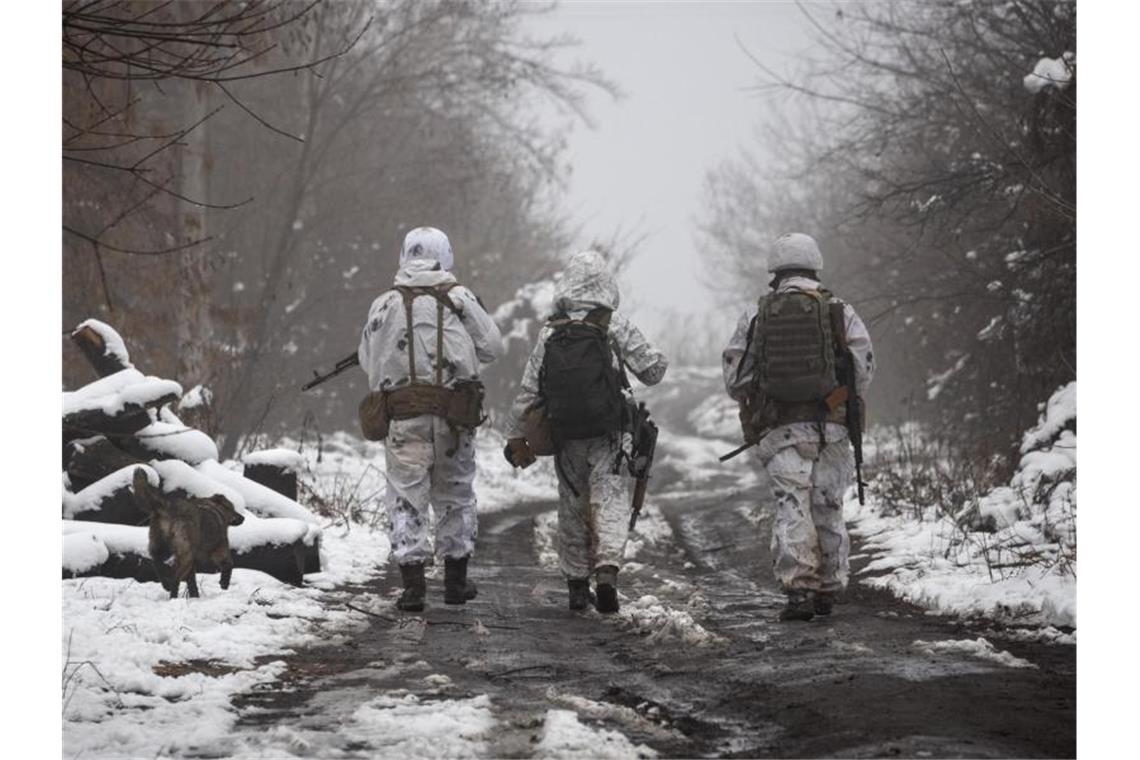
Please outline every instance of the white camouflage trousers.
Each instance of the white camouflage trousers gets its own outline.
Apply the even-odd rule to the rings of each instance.
[[[845,434],[842,439],[821,445],[819,441],[801,441],[779,448],[764,462],[770,481],[775,507],[771,544],[775,577],[785,591],[795,589],[832,592],[845,589],[848,577],[849,539],[843,517],[843,495],[852,481],[854,460]]]
[[[585,579],[601,565],[621,566],[627,537],[630,508],[625,466],[615,475],[614,462],[620,450],[620,436],[616,435],[566,442],[556,461],[560,499],[558,511],[558,549],[561,573],[568,579]]]
[[[477,533],[476,498],[473,485],[476,470],[473,431],[453,431],[444,419],[429,414],[405,420],[393,420],[385,443],[387,487],[382,501],[390,518],[392,555],[399,565],[426,561],[434,556],[431,538],[429,503],[435,514],[435,549],[445,557],[460,558],[472,554]]]

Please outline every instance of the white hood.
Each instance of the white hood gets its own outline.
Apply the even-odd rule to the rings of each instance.
[[[620,297],[617,283],[603,254],[594,250],[588,250],[573,254],[555,285],[555,307],[562,310],[572,310],[576,308],[600,306],[615,310],[619,307]]]
[[[443,270],[438,261],[422,259],[414,259],[401,266],[394,279],[394,285],[399,286],[424,287],[432,287],[447,283],[456,282],[456,278],[451,272]]]
[[[451,270],[454,263],[454,255],[448,236],[437,228],[429,227],[420,227],[409,231],[405,237],[400,256],[400,264],[402,268],[414,262],[428,261],[436,263],[444,270]]]

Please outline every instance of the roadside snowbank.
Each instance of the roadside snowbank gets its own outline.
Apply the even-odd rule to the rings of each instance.
[[[941,613],[989,617],[1003,622],[1076,628],[1076,382],[1060,388],[1042,408],[1041,419],[1023,438],[1021,463],[1009,484],[979,496],[972,508],[951,516],[942,504],[908,505],[903,509],[876,496],[873,487],[863,508],[850,492],[845,507],[852,534],[862,538],[874,558],[861,573],[863,584],[886,589],[905,599]]]

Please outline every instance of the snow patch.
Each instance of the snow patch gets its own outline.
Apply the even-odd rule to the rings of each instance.
[[[601,728],[595,728],[580,722],[577,715],[572,710],[552,709],[546,712],[541,740],[538,745],[538,756],[549,758],[612,758],[616,760],[634,757],[647,758],[656,757],[657,753],[647,746],[635,744],[619,732]]]
[[[668,607],[654,595],[644,595],[635,601],[623,604],[619,613],[619,619],[627,625],[645,634],[649,643],[667,639],[676,640],[691,646],[709,646],[721,643],[723,639],[705,628],[695,621],[690,613]]]
[[[947,640],[932,642],[917,640],[912,644],[915,648],[927,654],[932,655],[949,652],[969,654],[980,659],[995,662],[1004,666],[1014,668],[1030,668],[1037,669],[1036,665],[1024,659],[1018,658],[1007,651],[997,649],[993,644],[983,637],[972,640]]]
[[[304,458],[298,451],[282,448],[274,448],[246,453],[242,458],[243,465],[267,465],[298,473],[303,470],[305,462]]]
[[[364,704],[353,714],[351,722],[341,729],[349,736],[368,745],[378,756],[408,758],[467,757],[484,755],[488,749],[485,740],[496,725],[489,696],[485,695],[459,700],[423,701],[414,694],[401,696],[380,696]]]

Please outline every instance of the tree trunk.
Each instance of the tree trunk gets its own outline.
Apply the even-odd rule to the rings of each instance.
[[[213,249],[207,244],[192,247],[180,255],[178,260],[176,314],[177,346],[179,361],[177,378],[187,387],[209,383],[209,348],[214,334],[210,307],[211,289],[210,257]],[[205,120],[187,135],[181,151],[179,174],[179,193],[183,199],[179,204],[179,229],[184,243],[207,237],[207,210],[191,201],[205,202],[209,197],[210,162],[208,152],[209,121]],[[210,110],[210,84],[203,82],[190,83],[183,120],[186,124],[194,124],[208,117]]]

